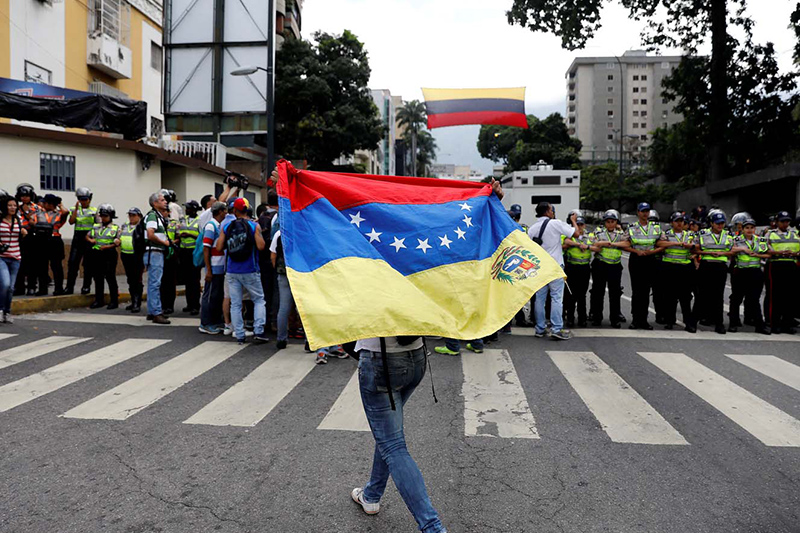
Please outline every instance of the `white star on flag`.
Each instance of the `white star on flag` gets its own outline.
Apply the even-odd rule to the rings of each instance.
[[[439,238],[441,242],[440,246],[442,246],[446,247],[450,250],[450,245],[452,241],[448,239],[447,235],[445,233],[445,236],[441,237],[437,237]]]
[[[457,227],[455,230],[456,235],[457,233],[458,239],[462,239],[466,240],[464,236],[466,232]]]
[[[361,218],[360,213],[361,212],[358,212],[354,215],[349,215],[351,219],[351,224],[355,224],[356,226],[360,228],[360,223],[366,219]]]
[[[374,229],[373,227],[371,232],[366,234],[369,238],[369,242],[371,243],[375,241],[380,242],[381,242],[380,237],[381,234],[382,236],[382,232],[376,232],[375,227]]]
[[[417,239],[420,245],[415,248],[417,249],[421,249],[426,255],[428,249],[432,248],[433,247],[428,244],[428,239],[423,240],[419,239]]]
[[[472,227],[471,217],[465,216],[463,220],[467,228]]]
[[[462,210],[466,210],[470,212],[471,212],[471,206],[465,202],[466,203],[460,204],[461,211]]]
[[[405,238],[401,239],[398,239],[395,235],[394,240],[394,242],[389,246],[395,247],[397,253],[402,248],[407,248],[404,244],[404,242]]]

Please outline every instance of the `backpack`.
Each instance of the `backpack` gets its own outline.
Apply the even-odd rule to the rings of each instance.
[[[136,226],[132,234],[132,239],[134,251],[134,254],[138,256],[143,256],[146,248],[146,228],[145,217],[143,217]]]
[[[249,222],[245,219],[237,218],[230,223],[225,230],[226,240],[226,246],[228,253],[228,257],[235,262],[245,262],[253,258],[253,249],[255,245],[255,239],[253,230]]]
[[[204,257],[204,252],[203,233],[205,232],[205,228],[201,228],[200,233],[196,242],[192,255],[193,265],[198,268],[202,268],[205,264]]]

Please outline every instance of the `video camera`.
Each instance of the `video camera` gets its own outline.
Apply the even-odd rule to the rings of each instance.
[[[239,173],[230,171],[226,171],[225,183],[233,188],[237,188],[244,191],[248,189],[249,185],[249,180],[246,176]]]

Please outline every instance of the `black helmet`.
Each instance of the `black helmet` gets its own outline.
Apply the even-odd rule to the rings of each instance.
[[[128,215],[132,214],[140,216],[138,217],[143,217],[143,214],[141,210],[137,207],[131,207],[127,212]]]
[[[33,186],[27,183],[22,183],[17,186],[16,197],[17,201],[20,201],[22,196],[29,196],[34,203],[37,199]]]
[[[188,211],[194,211],[196,212],[201,210],[201,207],[199,203],[195,200],[190,200],[190,201],[184,204],[184,206],[187,210]]]
[[[91,200],[93,196],[92,192],[89,188],[85,187],[80,187],[76,189],[75,194],[78,199],[82,200],[86,199]]]
[[[619,221],[619,217],[616,211],[614,210],[608,210],[604,213],[603,217],[603,221],[610,220],[614,220]]]
[[[11,196],[5,189],[0,188],[0,197],[4,197]]]
[[[522,210],[521,205],[517,204],[512,204],[509,210],[509,212],[511,212],[521,213]]]
[[[177,200],[177,196],[174,190],[167,190],[168,195],[165,195],[165,199],[170,203],[175,203]]]
[[[113,219],[116,218],[115,208],[110,204],[101,204],[98,209],[98,214],[102,216],[106,215]]]

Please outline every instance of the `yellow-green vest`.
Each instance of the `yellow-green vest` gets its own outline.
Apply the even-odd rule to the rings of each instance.
[[[91,231],[95,225],[97,213],[97,208],[91,206],[87,208],[78,207],[75,222],[75,231]],[[74,207],[70,209],[70,216],[77,211]]]
[[[564,253],[566,262],[575,265],[587,265],[590,263],[592,251],[588,249],[583,251],[580,247],[568,247]],[[585,233],[578,237],[573,236],[572,240],[580,244],[584,244],[590,247],[593,243],[593,236],[592,236]]]
[[[622,251],[620,248],[612,247],[603,247],[600,252],[595,255],[596,258],[608,264],[621,264]],[[624,234],[622,231],[616,230],[609,234],[608,230],[602,229],[595,234],[595,242],[609,242],[614,243],[621,242],[624,238]]]
[[[777,229],[770,232],[768,236],[769,243],[772,247],[773,250],[778,252],[787,251],[794,253],[800,253],[800,236],[796,230],[790,228],[786,233],[780,233]],[[798,259],[790,257],[786,258],[777,256],[772,256],[769,261],[776,261],[793,262]]]
[[[639,222],[637,222],[628,226],[628,233],[632,248],[636,250],[648,251],[655,249],[656,243],[662,235],[662,231],[659,225],[649,221],[646,227],[642,227]]]
[[[118,237],[120,227],[115,224],[111,223],[107,226],[103,226],[100,224],[95,224],[91,230],[90,237],[96,240],[96,244],[93,247],[94,250],[99,250],[101,246],[104,246],[114,244],[114,240]]]
[[[729,252],[733,246],[733,238],[727,230],[722,230],[718,237],[712,232],[701,233],[698,239],[698,243],[702,251],[708,251]],[[730,259],[724,256],[722,257],[717,257],[706,255],[702,255],[700,261],[707,261],[726,262]]]
[[[663,262],[686,265],[692,262],[691,257],[692,253],[691,249],[676,246],[672,246],[664,249]],[[670,242],[691,243],[694,241],[694,235],[690,232],[684,230],[679,238],[674,231],[671,229],[663,234],[663,239]]]
[[[178,231],[180,238],[180,248],[185,249],[195,249],[196,241],[199,235],[199,217],[191,218],[185,215],[181,220],[181,221]]]
[[[119,237],[121,242],[120,249],[123,254],[134,254],[133,236],[136,226],[126,223],[121,226],[120,231]]]
[[[759,254],[764,254],[768,252],[768,245],[765,239],[755,236],[749,242],[743,235],[738,237],[733,241],[737,247],[747,248],[752,251]],[[761,268],[761,258],[751,256],[745,253],[738,253],[735,257],[735,266],[738,268]]]

